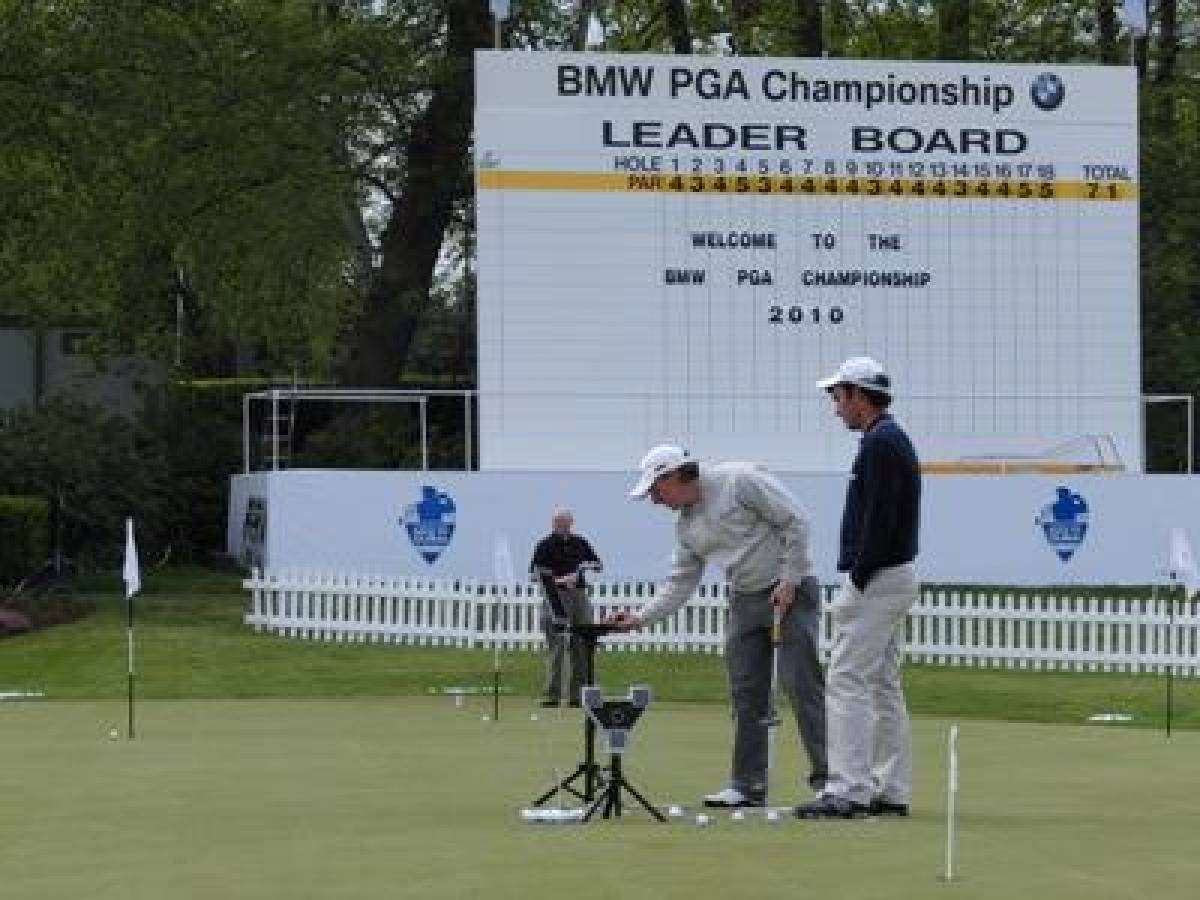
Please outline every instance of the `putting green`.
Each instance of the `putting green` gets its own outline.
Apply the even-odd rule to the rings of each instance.
[[[739,823],[722,814],[706,829],[682,819],[662,826],[632,808],[624,818],[581,825],[529,824],[518,812],[578,761],[582,731],[577,710],[542,712],[525,699],[505,698],[500,722],[484,721],[490,698],[423,698],[305,701],[149,701],[140,703],[138,740],[109,739],[109,728],[123,728],[123,703],[61,701],[0,703],[0,863],[4,897],[14,900],[184,900],[188,898],[470,898],[512,900],[560,895],[577,900],[612,898],[796,897],[879,898],[1180,898],[1193,896],[1200,875],[1197,759],[1200,736],[1124,729],[966,722],[961,725],[957,882],[943,884],[947,721],[916,720],[917,792],[912,819],[897,821]],[[653,703],[634,733],[625,774],[651,801],[686,804],[722,785],[728,757],[729,721],[723,706]],[[780,803],[803,799],[796,741],[782,734],[778,744]]]

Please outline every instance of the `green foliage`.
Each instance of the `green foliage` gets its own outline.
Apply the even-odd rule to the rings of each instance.
[[[0,605],[19,612],[27,618],[31,631],[78,621],[95,613],[97,609],[96,599],[92,596],[82,595],[72,590],[69,584],[52,581],[46,583],[27,586],[4,597]]]
[[[142,561],[151,565],[166,555],[175,560],[208,559],[223,546],[228,475],[240,467],[241,439],[238,406],[226,392],[172,387],[150,402],[141,423],[134,424],[96,408],[58,399],[36,410],[21,410],[0,433],[0,491],[28,493],[39,497],[54,510],[61,549],[78,573],[117,564],[124,549],[124,518],[134,517]]]
[[[142,432],[125,420],[89,406],[58,399],[34,411],[19,411],[8,426],[0,430],[0,491],[40,496],[54,508],[63,548],[78,569],[115,564],[124,548],[124,519],[130,515],[137,521],[139,543],[149,548],[161,547],[164,489],[168,479],[165,461]]]
[[[360,200],[340,139],[364,93],[341,63],[352,35],[325,29],[304,4],[233,2],[187,4],[158,0],[134,4],[71,0],[54,4],[0,3],[0,109],[5,149],[0,162],[0,199],[7,213],[0,225],[0,311],[44,323],[71,317],[102,323],[111,346],[135,345],[144,352],[166,355],[175,323],[175,295],[182,291],[194,333],[257,340],[273,358],[300,362],[327,354],[348,301],[345,273],[350,254],[345,216]]]
[[[145,451],[161,461],[166,480],[157,499],[158,520],[154,528],[157,552],[175,561],[208,561],[224,548],[229,475],[241,469],[242,444],[240,410],[240,388],[202,388],[172,384],[151,404],[141,423],[140,435]]]
[[[443,166],[456,213],[445,233],[404,234],[383,266],[372,254],[411,198],[409,142],[452,64],[453,18],[474,8],[464,1],[388,0],[380,15],[350,14],[346,4],[244,0],[111,2],[107,0],[0,0],[0,288],[0,311],[40,325],[72,318],[99,325],[99,351],[134,350],[170,358],[178,301],[183,301],[186,368],[208,365],[213,347],[254,346],[263,364],[320,373],[332,371],[369,290],[412,313],[374,335],[385,358],[417,332],[418,345],[396,368],[435,368],[432,336],[448,325],[473,321],[472,221],[468,156]],[[1200,180],[1196,146],[1200,51],[1197,0],[1179,0],[1178,48],[1163,47],[1162,4],[1153,4],[1141,127],[1143,363],[1146,391],[1195,394],[1200,388],[1197,247],[1200,243]],[[932,59],[940,55],[1008,62],[1097,62],[1101,59],[1100,13],[1112,0],[827,0],[822,5],[824,47],[833,58]],[[580,11],[592,11],[602,25],[604,49],[670,52],[672,40],[664,1],[614,0],[567,4],[553,0],[522,0],[504,29],[506,46],[531,50],[564,48],[580,34]],[[691,0],[684,5],[697,52],[719,53],[731,34],[739,54],[790,54],[795,43],[797,0]],[[1151,465],[1180,470],[1190,454],[1177,425],[1148,423]],[[430,302],[419,279],[388,281],[384,269],[398,270],[422,252],[438,261]],[[473,379],[470,331],[464,329],[463,350],[448,357],[461,379]],[[1121,30],[1117,57],[1125,59],[1129,36]],[[469,118],[468,103],[454,113]]]
[[[1153,393],[1196,395],[1200,390],[1200,271],[1196,250],[1200,243],[1200,133],[1195,114],[1200,107],[1200,82],[1188,79],[1166,85],[1142,86],[1142,224],[1143,368],[1145,389]],[[1196,448],[1186,448],[1180,410],[1154,409],[1147,420],[1150,467],[1160,471],[1184,471]]]
[[[49,506],[43,497],[11,496],[0,496],[0,586],[12,584],[40,569],[49,555]]]

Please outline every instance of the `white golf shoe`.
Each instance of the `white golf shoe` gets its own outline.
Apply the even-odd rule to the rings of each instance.
[[[733,787],[728,787],[720,791],[704,796],[703,806],[713,808],[727,808],[760,807],[764,805],[765,801],[761,795],[755,795],[747,794]]]

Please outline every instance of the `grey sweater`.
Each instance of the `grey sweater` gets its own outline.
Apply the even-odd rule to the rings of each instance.
[[[648,623],[670,616],[691,597],[699,583],[707,560],[722,564],[734,592],[760,591],[784,578],[796,584],[811,571],[808,541],[809,527],[794,498],[776,478],[754,463],[728,462],[700,469],[700,500],[680,510],[676,524],[676,542],[669,577],[658,587],[655,599],[641,611],[642,622]]]

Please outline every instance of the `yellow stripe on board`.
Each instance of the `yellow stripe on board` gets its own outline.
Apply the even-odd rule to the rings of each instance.
[[[680,175],[665,173],[600,173],[483,169],[477,174],[480,189],[495,190],[680,193],[718,193],[772,195],[842,195],[885,198],[1131,201],[1138,197],[1137,185],[1128,181],[1030,180],[1008,179],[905,179],[838,176],[737,175]]]

